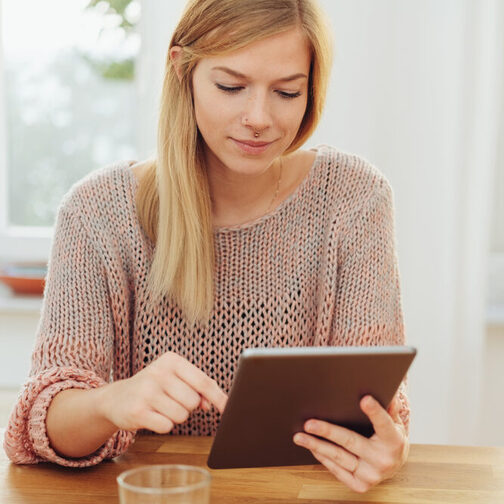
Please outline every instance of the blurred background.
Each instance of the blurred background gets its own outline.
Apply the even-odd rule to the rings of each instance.
[[[407,341],[419,350],[409,375],[409,392],[412,408],[411,441],[419,443],[477,445],[503,445],[504,391],[504,1],[498,0],[320,0],[334,31],[335,59],[324,119],[306,148],[323,143],[364,156],[384,173],[394,189],[397,246]],[[184,0],[0,0],[0,265],[14,261],[47,262],[55,214],[60,200],[73,183],[90,171],[122,159],[141,160],[155,153],[157,110],[168,41],[184,5]],[[27,373],[42,301],[38,296],[17,295],[4,285],[0,285],[0,427],[6,425],[8,412]]]

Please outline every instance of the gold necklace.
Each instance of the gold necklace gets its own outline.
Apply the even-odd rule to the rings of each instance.
[[[271,208],[279,193],[280,184],[282,175],[282,170],[283,166],[282,157],[280,157],[280,169],[279,176],[277,182],[276,190],[270,203],[265,213],[266,214],[268,214]]]

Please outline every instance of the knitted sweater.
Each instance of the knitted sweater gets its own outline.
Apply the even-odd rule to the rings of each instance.
[[[118,431],[92,455],[78,459],[60,457],[50,446],[45,427],[46,414],[52,398],[63,389],[98,387],[110,381],[130,377],[166,351],[176,352],[201,369],[229,393],[240,354],[246,347],[348,346],[405,344],[394,226],[393,193],[384,175],[362,158],[320,145],[312,167],[297,189],[272,212],[244,225],[214,228],[215,261],[215,299],[212,315],[206,324],[189,325],[176,303],[166,299],[154,308],[147,303],[146,280],[155,247],[140,227],[135,205],[137,181],[131,169],[132,161],[120,162],[95,171],[72,187],[59,208],[46,282],[42,312],[29,377],[12,412],[4,440],[5,453],[16,463],[54,462],[69,466],[89,466],[124,452],[135,437],[135,432]],[[183,424],[175,425],[171,435],[215,435],[221,414],[214,408],[210,412],[195,410]],[[408,428],[409,408],[404,382],[400,388],[401,416]]]

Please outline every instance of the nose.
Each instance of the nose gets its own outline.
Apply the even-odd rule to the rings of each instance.
[[[272,126],[272,120],[271,115],[267,101],[266,96],[255,92],[248,97],[246,106],[242,118],[242,124],[248,127],[254,132],[261,132]]]

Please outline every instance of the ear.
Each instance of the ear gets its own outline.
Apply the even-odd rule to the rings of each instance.
[[[173,65],[178,78],[180,83],[182,76],[180,68],[180,64],[179,64],[182,51],[182,48],[179,46],[174,46],[170,48],[169,53],[170,59]]]

